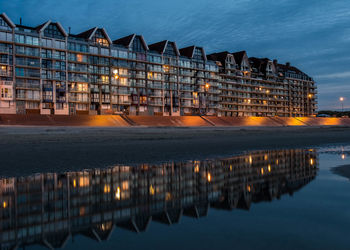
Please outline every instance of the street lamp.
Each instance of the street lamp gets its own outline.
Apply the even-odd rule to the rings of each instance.
[[[340,97],[339,99],[342,105],[342,113],[344,110],[344,106],[343,108],[344,103],[343,103],[345,99],[344,97]]]

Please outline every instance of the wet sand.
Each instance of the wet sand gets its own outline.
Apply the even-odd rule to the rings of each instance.
[[[344,145],[350,143],[350,128],[342,127],[322,127],[318,128],[302,127],[264,128],[99,128],[65,127],[5,127],[0,127],[0,176],[20,176],[43,172],[61,172],[65,171],[107,167],[119,164],[157,163],[161,162],[228,157],[245,151],[252,150],[294,148],[310,148],[335,144]]]
[[[344,177],[349,179],[350,181],[350,165],[343,165],[341,166],[340,166],[332,168],[332,172],[336,174]]]

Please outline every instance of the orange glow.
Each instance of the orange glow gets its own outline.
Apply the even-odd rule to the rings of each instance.
[[[271,172],[271,165],[268,165],[268,172]]]
[[[121,198],[121,192],[120,187],[117,187],[115,194],[115,198],[118,200],[122,199]]]
[[[211,180],[212,178],[210,173],[208,173],[207,176],[207,181],[210,182],[211,182]]]
[[[230,165],[230,171],[232,171],[232,165]]]
[[[314,95],[310,94],[307,96],[311,99],[313,96]]]
[[[172,196],[170,192],[167,192],[166,194],[166,198],[165,196],[166,201],[168,201],[172,199]]]
[[[341,157],[343,161],[344,160],[346,159],[346,155],[344,154],[343,153]]]
[[[155,190],[153,186],[151,185],[149,189],[150,194],[153,195],[155,194]]]
[[[89,178],[87,177],[80,177],[79,180],[79,187],[85,187],[89,186]]]
[[[85,214],[85,207],[80,207],[79,212],[80,217],[81,216]]]
[[[83,62],[83,55],[79,54],[77,54],[76,56],[77,58],[78,63],[79,62]]]
[[[268,160],[268,155],[266,154],[265,153],[264,158],[265,161]]]
[[[208,83],[207,84],[206,82],[205,87],[207,90],[210,88],[210,84]]]
[[[249,163],[252,164],[253,162],[252,156],[249,156]]]
[[[73,187],[75,188],[77,186],[76,181],[74,178],[73,183]]]
[[[264,172],[264,169],[262,167],[261,169],[261,173],[263,176]]]
[[[129,188],[129,182],[127,181],[123,181],[122,184],[122,189],[124,190],[128,190]]]
[[[6,201],[3,201],[3,208],[7,208],[7,206],[8,206]]]
[[[110,193],[110,185],[105,184],[104,187],[104,193]]]
[[[276,162],[277,166],[279,164],[279,160],[277,158]]]
[[[249,184],[247,187],[248,192],[251,192],[251,188]]]
[[[197,164],[194,169],[194,172],[197,173],[199,172],[199,166]]]
[[[310,161],[310,165],[313,165],[314,163],[314,161],[311,157]]]

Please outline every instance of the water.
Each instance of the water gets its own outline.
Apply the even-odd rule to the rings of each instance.
[[[167,163],[162,165],[118,166],[107,169],[96,169],[77,172],[45,174],[16,178],[5,178],[1,180],[0,237],[2,249],[23,248],[38,249],[63,247],[67,249],[265,249],[349,249],[350,203],[350,183],[348,179],[331,172],[331,168],[340,165],[350,164],[349,147],[335,148],[257,151],[226,159],[219,159],[178,163]]]

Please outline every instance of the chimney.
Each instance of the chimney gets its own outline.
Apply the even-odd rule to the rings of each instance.
[[[287,62],[286,65],[288,67],[290,67],[290,62]]]
[[[20,25],[22,25],[22,17],[20,17]]]

